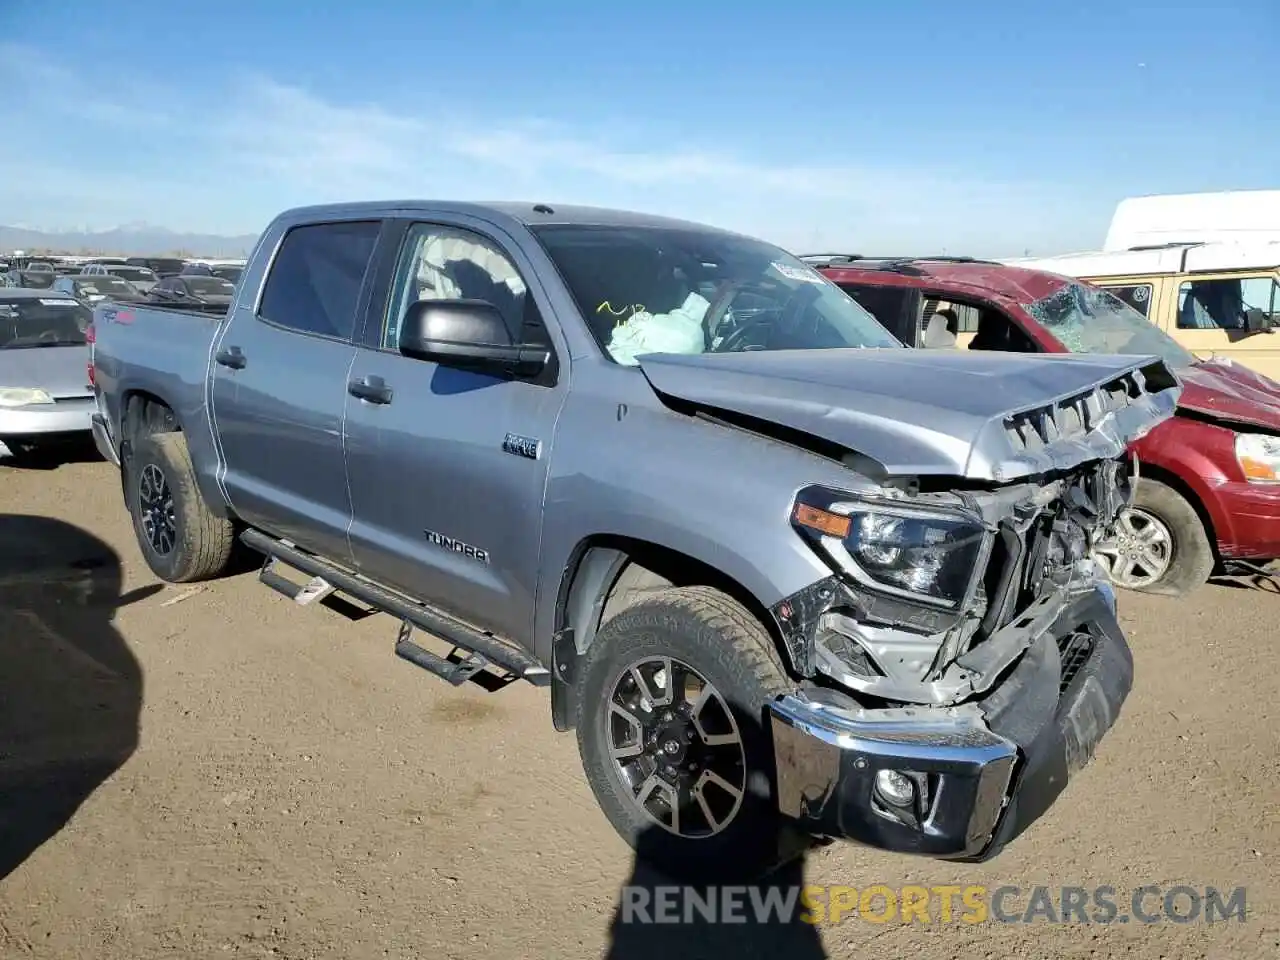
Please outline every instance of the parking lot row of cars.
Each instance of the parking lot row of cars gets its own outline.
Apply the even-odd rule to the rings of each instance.
[[[243,267],[242,261],[216,261],[150,257],[44,258],[21,256],[0,262],[1,286],[56,292],[90,305],[106,299],[128,302],[176,303],[189,306],[226,309]]]

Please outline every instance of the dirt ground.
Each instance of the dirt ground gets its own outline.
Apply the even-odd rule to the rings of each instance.
[[[835,927],[661,927],[614,924],[620,888],[633,878],[632,856],[601,816],[580,774],[575,740],[553,733],[545,691],[517,684],[497,693],[450,687],[392,656],[395,623],[378,615],[354,623],[327,609],[295,607],[245,574],[193,589],[158,585],[141,562],[111,466],[89,457],[44,470],[0,466],[0,956],[145,960],[164,957],[395,958],[512,958],[740,956],[817,957],[1273,958],[1280,956],[1280,686],[1275,625],[1280,599],[1266,588],[1216,585],[1181,603],[1122,595],[1122,612],[1137,658],[1137,683],[1117,726],[1049,815],[991,863],[975,867],[896,857],[839,844],[814,853],[804,866],[804,882],[817,884],[1114,886],[1121,901],[1141,885],[1247,888],[1246,921],[1137,924],[875,923],[852,918]]]

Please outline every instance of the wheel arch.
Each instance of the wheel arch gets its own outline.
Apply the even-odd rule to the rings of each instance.
[[[674,586],[709,585],[736,600],[760,622],[777,648],[784,664],[790,664],[778,625],[764,604],[738,580],[704,561],[658,543],[628,536],[600,534],[583,539],[575,548],[561,578],[556,603],[552,649],[552,711],[555,728],[562,733],[572,729],[577,693],[577,663],[593,642],[601,625],[648,593]]]
[[[1139,484],[1145,479],[1157,482],[1171,489],[1188,502],[1203,524],[1206,536],[1214,552],[1215,560],[1220,560],[1219,541],[1213,518],[1205,501],[1194,488],[1176,473],[1158,465],[1142,462],[1140,467]]]
[[[127,473],[130,453],[134,445],[146,436],[164,433],[182,433],[191,447],[197,466],[197,484],[211,512],[220,517],[235,519],[219,492],[212,486],[211,471],[199,469],[211,449],[203,441],[202,430],[193,437],[177,407],[158,394],[144,388],[131,388],[122,393],[120,408],[120,451],[122,492],[127,488]]]

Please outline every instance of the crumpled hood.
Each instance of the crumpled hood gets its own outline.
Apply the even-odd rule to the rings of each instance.
[[[1177,371],[1183,383],[1183,390],[1178,404],[1181,408],[1244,424],[1280,430],[1280,383],[1237,363],[1212,360]]]
[[[87,345],[0,349],[0,386],[44,389],[56,398],[70,398],[92,396],[92,391],[87,384],[87,365],[89,358],[89,349]]]
[[[937,351],[886,348],[748,352],[691,355],[651,354],[638,358],[642,370],[657,393],[714,411],[742,415],[809,434],[876,460],[893,475],[947,475],[999,482],[1121,454],[1127,445],[1173,414],[1181,387],[1159,357],[1089,355],[1038,355],[993,352]],[[1101,389],[1126,377],[1127,389]]]

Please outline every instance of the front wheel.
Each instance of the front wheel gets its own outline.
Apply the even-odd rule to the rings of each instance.
[[[1094,547],[1094,557],[1116,586],[1136,591],[1178,597],[1186,595],[1206,582],[1215,565],[1215,554],[1201,518],[1190,502],[1174,489],[1158,481],[1142,478],[1138,482],[1133,504],[1121,513],[1112,536]]]
[[[576,728],[583,766],[597,800],[618,833],[632,845],[638,856],[674,878],[752,880],[803,851],[804,839],[791,834],[775,804],[773,751],[765,705],[795,687],[785,674],[771,638],[754,617],[724,593],[705,587],[686,587],[654,592],[605,624],[584,657]]]

